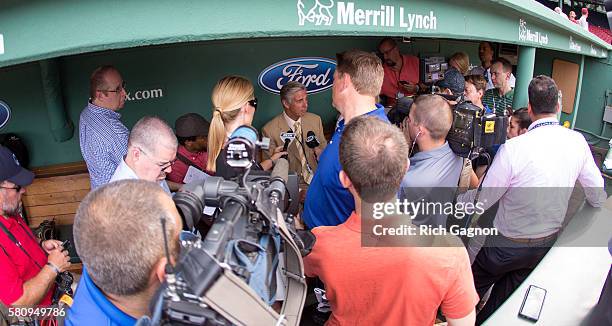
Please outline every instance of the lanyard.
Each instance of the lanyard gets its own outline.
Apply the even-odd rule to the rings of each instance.
[[[542,122],[535,125],[530,129],[528,130],[530,131],[542,126],[553,125],[559,125],[559,122],[555,121],[545,121],[547,122]]]
[[[310,173],[313,173],[312,169],[308,161],[308,157],[306,153],[304,145],[303,128],[303,124],[300,124],[300,135],[302,139],[301,138],[301,142],[298,136],[296,139],[300,145],[299,147],[301,147],[306,163],[307,168]],[[295,133],[295,122],[292,128],[291,126],[291,128]]]

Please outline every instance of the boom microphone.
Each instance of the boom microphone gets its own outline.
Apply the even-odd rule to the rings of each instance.
[[[284,205],[281,202],[285,196],[289,165],[287,160],[281,157],[276,163],[271,173],[269,191],[270,200],[278,207],[282,210],[284,209]]]
[[[308,131],[307,136],[306,143],[308,147],[312,149],[317,147],[320,146],[320,143],[317,138],[314,132],[311,130],[312,131]]]

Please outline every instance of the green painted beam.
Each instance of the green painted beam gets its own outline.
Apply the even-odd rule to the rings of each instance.
[[[585,63],[584,56],[581,56],[581,58],[579,68],[578,81],[575,98],[574,103],[574,107],[572,113],[573,116],[570,128],[574,129],[575,127],[576,120],[580,106],[579,104],[581,99],[583,75],[584,73],[584,67]],[[604,122],[604,126],[605,128],[605,124]]]
[[[74,131],[74,126],[71,120],[68,118],[62,97],[60,74],[59,63],[57,59],[44,60],[39,62],[41,74],[42,87],[47,113],[50,130],[53,137],[56,142],[64,142],[72,138]]]
[[[473,40],[485,40],[543,48],[604,58],[612,47],[539,3],[529,0],[468,0],[464,1],[444,0],[433,1],[367,0],[344,1],[332,0],[259,0],[255,2],[247,0],[214,1],[200,0],[151,1],[147,0],[112,1],[79,0],[31,1],[3,0],[0,6],[0,67],[8,66],[50,58],[98,51],[154,45],[226,39],[320,36],[400,36]]]
[[[522,46],[519,49],[518,63],[517,68],[517,78],[514,91],[513,104],[513,108],[515,109],[528,106],[528,87],[530,82],[533,77],[534,67],[535,62],[536,48],[532,47]]]

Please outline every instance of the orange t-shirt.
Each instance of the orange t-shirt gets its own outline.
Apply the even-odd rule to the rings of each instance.
[[[399,86],[399,81],[405,81],[411,84],[417,84],[419,81],[419,58],[411,55],[402,55],[403,61],[403,65],[401,71],[397,72],[387,65],[383,65],[384,71],[384,78],[380,94],[394,101],[398,92]],[[409,95],[408,93],[403,95]]]
[[[437,311],[441,306],[444,316],[455,319],[466,317],[474,309],[478,299],[466,249],[461,247],[361,247],[361,218],[353,212],[347,221],[341,225],[318,227],[312,230],[317,239],[311,253],[304,258],[306,276],[318,276],[325,285],[326,293],[333,312],[325,325],[434,325]]]

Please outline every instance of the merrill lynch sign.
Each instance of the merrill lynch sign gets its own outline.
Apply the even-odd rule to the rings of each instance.
[[[297,0],[297,7],[298,25],[303,26],[307,23],[313,24],[316,26],[329,26],[333,24],[340,25],[375,26],[388,27],[397,27],[404,28],[408,31],[419,30],[437,30],[437,18],[432,10],[426,14],[408,13],[403,6],[396,7],[389,5],[382,5],[374,9],[370,8],[365,9],[357,7],[354,2],[348,2],[328,0],[317,0],[311,1]],[[304,2],[308,2],[312,5],[307,7]]]

